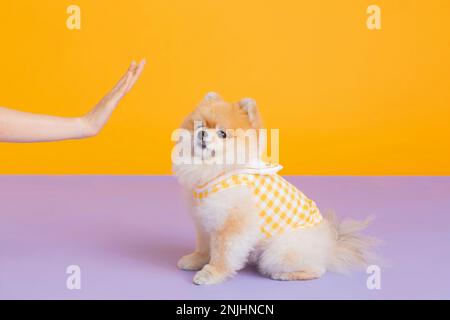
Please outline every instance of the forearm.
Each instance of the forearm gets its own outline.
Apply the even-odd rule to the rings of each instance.
[[[68,118],[44,115],[22,112],[0,107],[0,142],[42,142],[63,140],[70,139],[79,139],[89,137],[94,135],[99,131],[88,121],[86,117]]]
[[[121,100],[131,89],[134,85],[142,72],[145,65],[145,59],[138,65],[134,62],[130,65],[129,69],[112,90],[85,116],[73,118],[68,118],[37,114],[22,112],[2,107],[0,107],[0,142],[44,142],[65,140],[72,139],[80,139],[94,136],[102,129]]]

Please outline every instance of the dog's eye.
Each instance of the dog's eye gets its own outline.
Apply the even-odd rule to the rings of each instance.
[[[217,133],[218,137],[222,139],[228,138],[227,137],[227,133],[223,130],[218,130]]]

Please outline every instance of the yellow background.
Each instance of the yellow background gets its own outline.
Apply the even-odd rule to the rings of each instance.
[[[100,0],[0,0],[0,105],[28,111],[67,116],[79,115],[89,110],[116,81],[132,59],[148,58],[147,68],[140,82],[122,104],[100,136],[90,140],[28,145],[0,144],[0,174],[170,174],[170,134],[207,91],[215,90],[231,101],[250,95],[258,101],[268,128],[280,128],[281,158],[285,174],[329,174],[374,175],[389,174],[450,175],[450,0],[341,0],[318,1],[282,0],[133,0],[122,1]],[[371,31],[366,28],[366,8],[374,2],[382,8],[382,31]],[[66,8],[74,2],[82,9],[82,31],[71,31],[66,28]]]

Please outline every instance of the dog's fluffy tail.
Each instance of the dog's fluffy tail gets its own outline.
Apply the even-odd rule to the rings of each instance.
[[[360,233],[373,221],[373,217],[369,217],[364,221],[347,220],[339,221],[334,213],[329,213],[326,220],[327,220],[332,230],[335,239],[330,256],[329,257],[327,269],[333,272],[342,273],[347,273],[355,269],[361,269],[365,268],[369,265],[377,263],[379,260],[377,256],[372,252],[372,248],[380,244],[378,239],[366,236]]]

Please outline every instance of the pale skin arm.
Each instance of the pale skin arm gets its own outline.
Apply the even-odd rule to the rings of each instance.
[[[97,135],[106,123],[122,98],[130,91],[140,76],[145,66],[145,59],[139,65],[133,62],[127,71],[112,90],[88,113],[84,116],[72,118],[60,117],[22,112],[0,107],[0,142],[14,142],[18,143],[43,142],[88,138]]]

